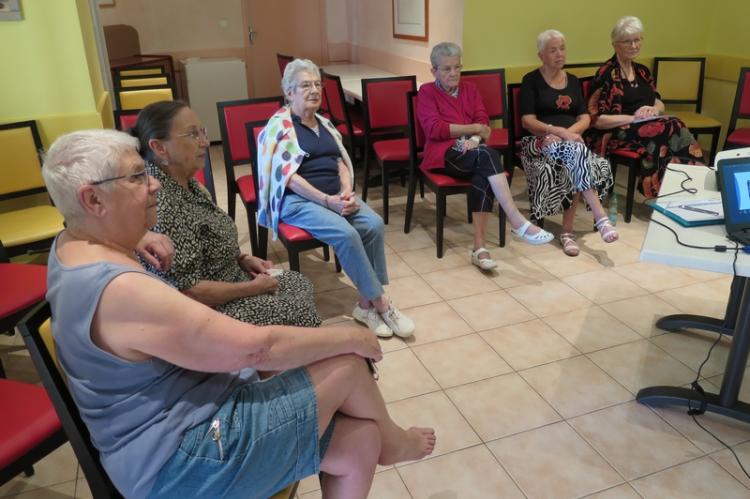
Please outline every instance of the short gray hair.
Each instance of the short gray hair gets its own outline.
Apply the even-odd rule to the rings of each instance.
[[[441,42],[432,48],[430,56],[430,61],[433,68],[437,68],[440,58],[445,57],[462,57],[462,51],[459,45],[451,42]]]
[[[83,217],[85,213],[77,198],[78,187],[99,180],[114,177],[120,175],[121,159],[128,151],[137,152],[139,144],[138,139],[120,131],[108,129],[93,129],[69,133],[58,138],[49,149],[44,158],[42,173],[49,194],[58,209],[69,223]],[[112,188],[107,184],[102,184],[102,189]]]
[[[320,71],[317,65],[309,59],[295,59],[286,65],[281,83],[282,92],[286,98],[287,93],[294,90],[296,83],[296,77],[298,73],[304,71],[312,73],[320,80]]]
[[[634,16],[624,16],[617,21],[611,32],[611,41],[614,42],[625,36],[642,35],[644,31],[643,25],[640,19]]]
[[[560,31],[553,29],[548,29],[539,34],[537,38],[537,44],[538,52],[542,52],[546,46],[549,41],[553,39],[561,39],[565,42],[565,37]]]

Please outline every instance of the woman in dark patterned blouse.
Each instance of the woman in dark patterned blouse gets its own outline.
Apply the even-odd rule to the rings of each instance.
[[[600,200],[606,196],[612,184],[612,174],[608,161],[592,153],[583,142],[582,135],[590,123],[578,78],[562,70],[566,60],[565,38],[558,30],[548,30],[541,33],[537,38],[538,55],[543,64],[540,68],[525,75],[522,81],[520,106],[523,126],[530,134],[522,139],[522,164],[527,177],[532,218],[538,220],[547,216],[563,212],[563,220],[560,240],[564,253],[569,256],[577,256],[580,250],[576,242],[573,227],[576,209],[581,194],[593,212],[595,225],[604,241],[610,243],[618,239],[618,234],[610,222]]]
[[[641,187],[645,197],[657,196],[666,165],[671,163],[703,164],[703,151],[684,123],[675,117],[661,116],[665,110],[649,70],[644,65],[634,62],[639,53],[643,36],[643,25],[637,17],[625,16],[617,22],[611,33],[611,39],[615,53],[603,66],[598,69],[592,84],[588,107],[595,130],[587,138],[592,149],[603,155],[607,155],[616,149],[625,149],[639,154],[642,158],[640,167]]]
[[[194,111],[181,101],[164,101],[149,105],[141,111],[131,134],[139,138],[141,151],[151,175],[161,182],[161,189],[158,194],[157,223],[153,230],[169,235],[175,247],[175,255],[171,267],[166,271],[159,271],[143,261],[144,266],[196,300],[239,320],[257,325],[288,325],[314,327],[321,323],[313,301],[313,285],[305,276],[293,271],[284,271],[278,278],[267,274],[272,263],[240,252],[236,225],[212,200],[203,187],[192,176],[203,166],[209,143],[206,132]]]

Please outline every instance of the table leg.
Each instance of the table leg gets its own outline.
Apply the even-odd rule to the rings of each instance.
[[[656,326],[661,329],[668,331],[674,331],[691,328],[710,331],[732,336],[736,322],[743,290],[746,278],[735,275],[730,288],[730,294],[724,318],[722,319],[690,314],[676,314],[663,317],[656,322]]]
[[[639,391],[636,398],[640,403],[657,406],[664,405],[690,405],[695,408],[699,407],[705,397],[706,411],[715,413],[750,423],[750,404],[737,400],[744,373],[750,347],[750,281],[744,277],[736,277],[732,287],[733,292],[741,291],[738,307],[734,312],[737,318],[734,330],[735,332],[725,370],[720,394],[706,392],[703,396],[694,390],[684,388],[665,386],[657,386],[644,388]]]

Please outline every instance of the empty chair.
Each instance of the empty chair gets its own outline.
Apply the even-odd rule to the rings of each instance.
[[[383,204],[383,220],[387,225],[389,218],[389,173],[394,170],[406,172],[409,162],[409,142],[405,135],[408,125],[406,98],[407,92],[416,90],[416,78],[414,75],[383,78],[362,79],[362,95],[365,114],[365,173],[361,199],[367,200],[370,171],[370,150],[372,150],[380,167]]]
[[[706,57],[654,57],[654,80],[659,90],[662,102],[666,104],[689,104],[694,106],[694,111],[684,111],[668,110],[668,114],[672,114],[682,120],[694,135],[711,134],[711,148],[709,156],[709,164],[713,164],[713,160],[717,152],[718,142],[721,129],[721,122],[713,118],[701,114],[702,108],[703,92]]]
[[[228,208],[227,212],[231,218],[235,219],[236,196],[239,196],[247,213],[253,255],[258,255],[259,247],[256,220],[256,197],[251,173],[237,176],[234,169],[240,165],[250,165],[252,158],[247,140],[245,123],[266,120],[285,103],[281,96],[271,97],[217,102],[217,107],[227,184],[227,196]]]
[[[278,67],[279,67],[280,74],[282,78],[286,67],[295,57],[278,53],[276,55]]]
[[[750,119],[750,67],[742,67],[740,71],[734,103],[724,147],[725,149],[729,148],[746,147],[750,146],[750,127],[737,127],[737,121],[741,119],[745,120]]]
[[[166,74],[164,66],[154,66],[150,67],[141,67],[126,69],[115,69],[115,78],[124,77],[137,77],[150,76],[161,75]]]
[[[172,88],[168,86],[151,86],[147,87],[142,87],[131,89],[116,89],[115,94],[116,103],[119,110],[128,110],[141,109],[152,103],[166,100],[167,101],[174,100],[174,93]]]
[[[361,119],[354,119],[349,111],[346,101],[340,77],[322,72],[321,76],[326,104],[329,117],[340,133],[351,157],[354,158],[354,149],[357,147],[364,147],[365,141],[364,124]]]
[[[0,125],[0,151],[2,151],[2,163],[0,167],[0,200],[12,199],[26,197],[46,192],[42,176],[39,154],[42,150],[42,145],[35,121],[24,121]],[[31,251],[44,250],[49,248],[53,238],[63,227],[63,218],[55,207],[48,202],[47,204],[14,209],[0,213],[0,244],[5,249],[2,257],[6,259]]]
[[[123,88],[135,88],[155,86],[172,86],[171,82],[168,75],[157,75],[153,76],[146,76],[124,77],[118,78],[115,82],[116,87]]]

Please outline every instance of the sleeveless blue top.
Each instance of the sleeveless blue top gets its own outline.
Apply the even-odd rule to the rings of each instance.
[[[99,348],[91,340],[90,329],[102,292],[113,279],[125,272],[139,272],[155,278],[143,270],[113,263],[101,262],[72,267],[64,266],[56,256],[56,241],[51,248],[48,264],[48,287],[47,298],[51,305],[53,334],[60,364],[67,377],[69,389],[90,432],[95,447],[99,450],[102,463],[114,484],[125,497],[142,498],[149,493],[159,471],[177,450],[184,432],[210,418],[236,387],[258,380],[256,370],[250,369],[229,373],[205,373],[187,370],[157,358],[136,362],[122,359]]]

